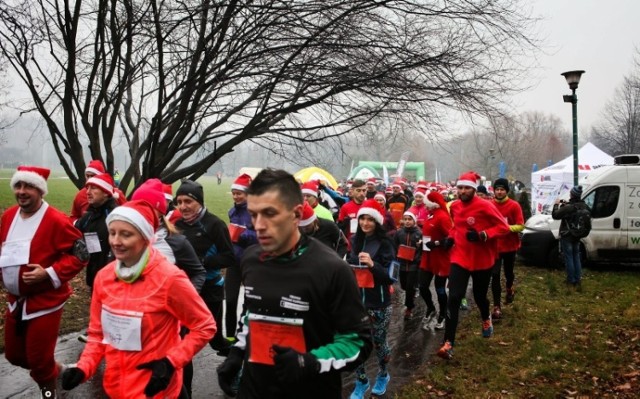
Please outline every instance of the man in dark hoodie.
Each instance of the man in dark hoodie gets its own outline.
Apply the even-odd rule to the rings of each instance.
[[[582,186],[575,186],[570,191],[570,197],[569,202],[557,200],[553,207],[552,218],[556,220],[561,220],[559,231],[561,248],[565,258],[565,262],[567,277],[567,284],[575,286],[580,286],[582,273],[580,255],[580,239],[574,237],[570,232],[568,220],[580,209],[589,209],[581,198],[582,194]]]

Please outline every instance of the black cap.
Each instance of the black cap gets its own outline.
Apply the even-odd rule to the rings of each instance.
[[[176,197],[183,195],[189,196],[202,205],[204,204],[204,197],[203,188],[201,184],[197,182],[190,180],[183,180],[176,193]]]
[[[478,194],[479,193],[482,193],[486,195],[488,195],[488,192],[486,186],[482,185],[478,185],[476,190]]]
[[[507,179],[503,178],[499,178],[495,180],[493,184],[494,189],[497,188],[504,188],[508,193],[510,190],[509,183]]]

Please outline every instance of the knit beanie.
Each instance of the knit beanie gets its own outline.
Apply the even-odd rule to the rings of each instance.
[[[478,194],[479,193],[482,193],[488,195],[488,191],[486,187],[487,186],[482,185],[478,185],[476,190]]]
[[[44,197],[48,192],[47,180],[50,174],[50,169],[36,166],[18,166],[17,170],[12,177],[10,183],[10,187],[13,189],[18,182],[24,182],[38,189]]]
[[[153,208],[148,202],[140,200],[133,200],[113,209],[106,219],[107,226],[114,221],[123,221],[130,224],[135,227],[148,242],[153,242],[155,235],[155,231],[159,225],[159,221]]]
[[[582,187],[580,184],[579,186],[575,186],[570,190],[570,194],[571,198],[580,199],[582,195]]]
[[[183,195],[189,196],[190,197],[202,205],[204,205],[204,197],[203,188],[201,184],[197,182],[190,180],[183,180],[176,193],[176,197]]]
[[[152,179],[149,179],[139,186],[133,194],[131,198],[132,200],[141,201],[145,201],[151,205],[155,209],[159,211],[162,215],[166,214],[167,208],[166,200],[163,189],[163,183],[157,177]]]
[[[504,188],[508,194],[509,190],[510,191],[509,183],[507,179],[503,178],[497,178],[493,184],[494,190],[497,188]]]

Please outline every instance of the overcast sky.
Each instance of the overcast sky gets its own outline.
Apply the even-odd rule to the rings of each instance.
[[[532,0],[534,14],[541,16],[540,35],[545,41],[545,51],[539,55],[540,70],[535,71],[531,83],[535,85],[532,89],[514,97],[514,105],[518,112],[531,111],[540,111],[554,114],[566,121],[566,128],[571,132],[571,104],[563,102],[562,95],[571,93],[565,79],[559,74],[572,70],[585,70],[577,90],[579,131],[586,133],[599,119],[605,103],[613,97],[615,88],[621,84],[623,77],[631,72],[635,48],[640,48],[640,0]]]

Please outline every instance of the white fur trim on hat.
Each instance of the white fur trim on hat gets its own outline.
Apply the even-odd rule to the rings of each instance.
[[[301,191],[303,195],[305,194],[310,195],[316,197],[318,196],[318,192],[307,188],[302,188]]]
[[[405,211],[407,212],[404,212],[403,216],[409,216],[415,221],[413,222],[417,222],[417,216],[413,213],[409,211]]]
[[[148,241],[152,243],[155,237],[155,233],[153,225],[147,221],[147,219],[140,213],[131,207],[123,206],[116,207],[107,217],[106,220],[107,226],[112,222],[117,220],[126,222],[134,226],[143,236]]]
[[[374,197],[374,199],[380,198],[384,200],[386,204],[386,195],[385,197],[384,193],[376,193]]]
[[[165,199],[169,201],[173,201],[173,196],[171,194],[165,193],[164,194]]]
[[[88,173],[94,173],[92,174],[97,175],[103,173],[105,173],[104,172],[92,167],[88,167],[86,168],[85,169],[85,174]]]
[[[309,225],[314,222],[317,218],[317,216],[314,211],[314,213],[308,218],[306,219],[301,219],[298,225],[301,227],[304,227]]]
[[[245,186],[239,184],[233,183],[231,186],[231,190],[237,190],[241,191],[246,192],[248,188],[249,187]]]
[[[367,215],[372,217],[375,221],[381,225],[383,224],[384,220],[384,216],[377,210],[373,208],[365,207],[361,207],[358,212],[357,215],[358,218],[363,215]]]
[[[42,176],[35,172],[27,171],[21,170],[23,171],[16,171],[13,175],[10,182],[10,187],[13,189],[15,185],[19,182],[23,182],[28,184],[38,189],[44,197],[48,193],[48,189],[47,182]]]
[[[471,187],[475,189],[477,189],[478,184],[477,183],[476,181],[466,180],[458,180],[456,184],[456,186],[466,186]]]
[[[89,178],[85,184],[85,186],[89,185],[93,185],[96,186],[100,188],[104,191],[112,196],[114,196],[114,187],[104,180],[96,177],[94,177],[96,176]]]

